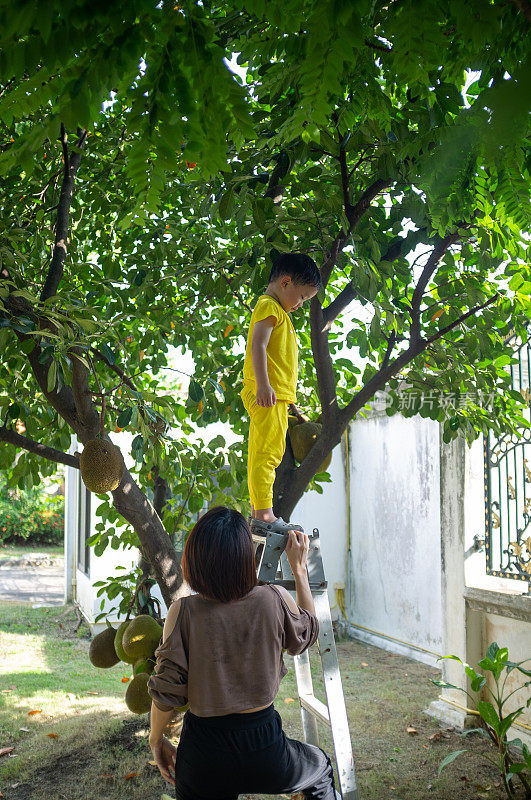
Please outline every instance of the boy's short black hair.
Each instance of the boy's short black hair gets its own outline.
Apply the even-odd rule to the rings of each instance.
[[[319,291],[322,285],[320,272],[316,264],[312,258],[302,253],[292,252],[282,254],[274,261],[268,282],[270,283],[274,280],[285,275],[291,277],[294,283],[300,285],[308,285],[316,287]]]

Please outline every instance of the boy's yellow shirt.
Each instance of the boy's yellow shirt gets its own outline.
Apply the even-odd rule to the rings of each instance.
[[[289,314],[284,309],[280,303],[269,295],[261,295],[253,309],[248,334],[243,373],[243,379],[244,387],[256,393],[256,382],[252,363],[251,346],[254,324],[259,321],[271,316],[275,317],[275,323],[266,350],[269,382],[274,390],[277,400],[285,400],[289,402],[296,402],[296,389],[298,373],[298,348],[295,330]]]

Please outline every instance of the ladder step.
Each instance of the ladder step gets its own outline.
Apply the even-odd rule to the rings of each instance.
[[[268,583],[282,586],[290,591],[296,591],[296,585],[294,580],[284,579],[274,579],[276,580],[268,581]],[[325,580],[319,583],[316,583],[309,581],[310,591],[311,589],[312,594],[321,591],[325,590],[327,587],[327,581]]]
[[[319,700],[312,694],[299,696],[300,704],[316,717],[326,724],[330,725],[330,719],[327,706]]]

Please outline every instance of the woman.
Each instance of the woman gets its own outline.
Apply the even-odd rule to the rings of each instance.
[[[187,540],[182,560],[183,578],[197,594],[175,601],[168,611],[154,672],[147,685],[152,700],[150,746],[163,777],[175,786],[177,800],[237,800],[239,794],[280,794],[300,792],[309,800],[336,800],[331,761],[321,748],[287,738],[282,730],[281,719],[273,704],[282,677],[287,673],[282,656],[284,648],[291,655],[300,654],[317,639],[318,625],[307,576],[308,537],[302,532],[290,531],[286,554],[294,575],[297,603],[283,586],[257,584],[253,542],[248,525],[241,513],[221,506],[209,510],[195,525]],[[177,750],[162,734],[175,708],[189,703]]]

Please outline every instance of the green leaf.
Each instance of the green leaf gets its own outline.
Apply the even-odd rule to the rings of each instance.
[[[517,719],[523,712],[523,707],[512,712],[502,719],[501,722],[499,734],[499,738],[503,740],[504,736],[512,725],[515,719]]]
[[[487,656],[477,663],[480,668],[493,672],[495,671],[495,664],[490,657]]]
[[[52,360],[48,371],[47,380],[47,391],[52,392],[55,388],[57,373],[57,365],[55,361],[56,360]]]
[[[234,204],[234,191],[232,186],[228,191],[224,193],[219,203],[219,207],[218,207],[220,218],[223,220],[227,220],[231,218],[233,210]]]
[[[438,680],[429,679],[433,684],[442,688],[452,688],[461,691],[466,691],[460,687],[457,686],[440,679]]]
[[[501,723],[499,716],[491,703],[487,701],[480,700],[478,703],[478,710],[482,717],[494,730],[498,734],[499,734]]]
[[[221,403],[224,399],[224,393],[223,389],[219,383],[212,378],[211,377],[207,377],[208,382],[214,387],[216,394]]]
[[[254,201],[252,211],[253,219],[259,231],[265,231],[266,227],[266,216],[262,201]]]
[[[115,364],[117,356],[115,352],[105,343],[101,343],[98,348],[103,355],[104,355],[108,362],[111,366]]]
[[[72,358],[75,359],[80,362],[90,371],[90,365],[87,359],[83,356],[76,352],[75,354],[72,354]]]
[[[131,450],[131,454],[136,462],[142,462],[143,458],[144,438],[140,433],[132,440]]]
[[[487,650],[485,659],[491,660],[495,660],[496,656],[497,651],[498,652],[499,648],[498,643],[494,642],[489,645],[489,646]],[[481,663],[480,661],[480,665],[481,667]]]
[[[23,353],[28,354],[32,352],[35,349],[36,343],[35,339],[28,339],[23,341],[19,344],[19,348]]]
[[[98,330],[98,325],[91,320],[89,320],[77,317],[74,321],[82,328],[85,333],[92,334]]]
[[[483,675],[476,673],[474,669],[468,666],[465,666],[465,672],[471,680],[471,687],[473,691],[479,691],[484,684],[486,683],[486,679]]]
[[[121,428],[126,428],[131,421],[133,413],[133,407],[129,407],[122,411],[119,415],[116,422],[117,426]]]
[[[530,659],[525,659],[520,662],[514,662],[507,660],[506,664],[506,668],[508,673],[514,669],[518,669],[521,673],[531,678],[531,670],[523,668],[521,665]]]
[[[198,403],[203,399],[204,395],[203,387],[195,379],[191,379],[189,386],[188,395],[189,399],[193,402]]]
[[[446,655],[441,657],[440,657],[436,660],[442,660],[446,659],[455,660],[461,664],[463,664],[462,660],[458,657],[455,655]]]
[[[438,775],[440,776],[442,769],[452,762],[460,755],[468,751],[464,749],[462,750],[454,751],[444,758],[440,764],[438,770]]]
[[[472,729],[466,729],[462,731],[460,735],[464,737],[472,733],[476,733],[490,741],[491,739],[487,731],[483,728],[474,728]]]

